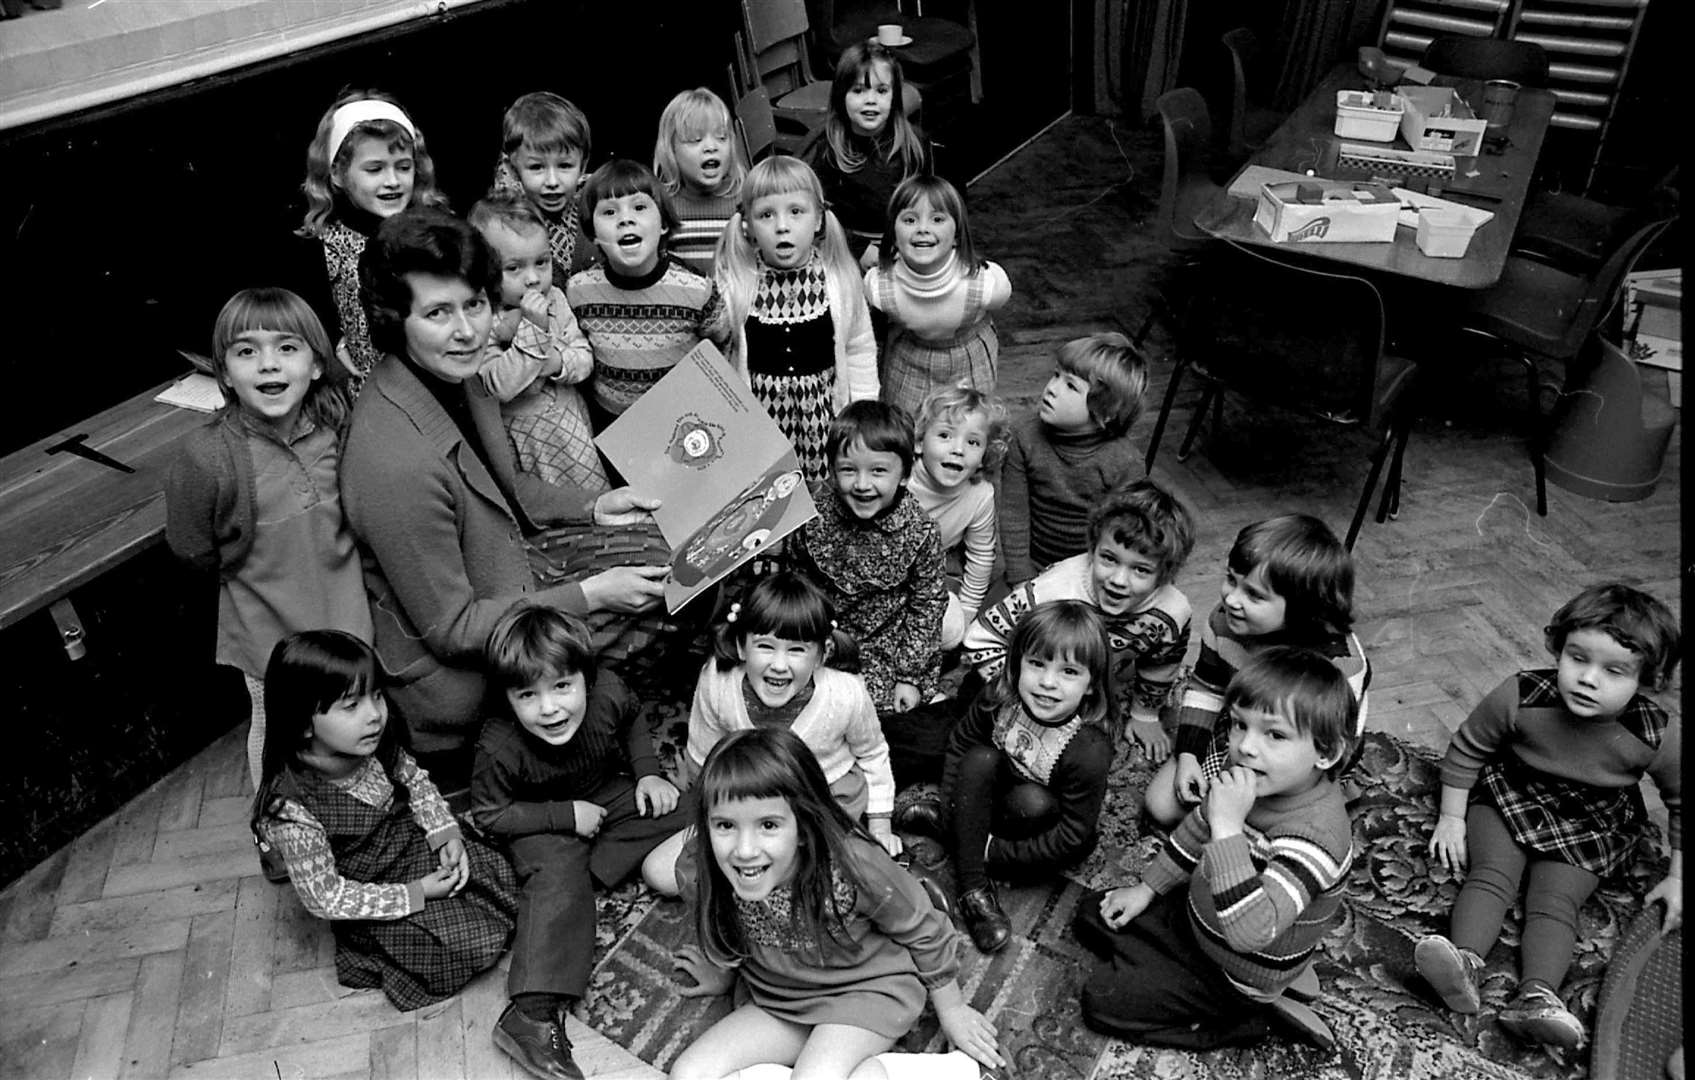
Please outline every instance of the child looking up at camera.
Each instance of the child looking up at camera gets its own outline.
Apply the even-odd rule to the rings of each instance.
[[[1112,658],[1112,685],[1119,712],[1111,718],[1114,733],[1127,731],[1154,765],[1165,761],[1170,753],[1169,740],[1160,722],[1160,711],[1171,693],[1191,637],[1191,605],[1174,583],[1193,547],[1196,526],[1187,507],[1153,480],[1137,480],[1106,497],[1089,518],[1089,551],[1054,564],[983,613],[966,632],[963,659],[985,680],[993,680],[1004,667],[1011,641],[1021,620],[1038,605],[1061,599],[1079,599],[1097,610],[1105,622]]]
[[[571,483],[593,496],[610,488],[595,445],[586,405],[572,385],[586,380],[593,370],[593,354],[561,290],[553,284],[553,265],[545,224],[528,202],[508,196],[481,200],[467,218],[488,246],[493,280],[489,286],[498,308],[479,373],[485,388],[501,402],[502,419],[513,446],[519,470],[539,476],[549,483]]]
[[[1006,410],[1000,399],[963,385],[937,388],[923,400],[914,429],[919,451],[908,489],[937,527],[946,562],[948,597],[941,642],[944,650],[958,646],[987,595],[997,546],[994,488],[990,480],[1006,451]]]
[[[743,184],[741,207],[722,236],[718,254],[717,281],[732,342],[729,358],[794,447],[808,483],[817,483],[827,472],[825,445],[833,418],[849,402],[878,397],[877,355],[869,314],[840,225],[826,207],[817,177],[809,167],[793,157],[777,156],[756,163]]]
[[[1226,769],[1230,719],[1224,707],[1224,692],[1236,670],[1260,650],[1274,644],[1298,645],[1324,655],[1343,673],[1357,701],[1358,728],[1349,736],[1357,742],[1367,716],[1370,667],[1357,636],[1351,631],[1354,572],[1351,556],[1327,525],[1311,515],[1295,514],[1266,519],[1243,528],[1230,549],[1220,600],[1203,626],[1200,654],[1183,692],[1173,754],[1149,782],[1145,806],[1155,823],[1171,826],[1204,797],[1209,783]]]
[[[1229,726],[1227,767],[1209,787],[1203,802],[1186,815],[1139,883],[1084,897],[1074,922],[1079,941],[1100,956],[1081,993],[1082,1013],[1090,1027],[1139,1042],[1195,1049],[1256,1040],[1275,1029],[1273,1003],[1303,973],[1339,904],[1352,859],[1352,828],[1334,774],[1348,757],[1356,726],[1356,702],[1345,678],[1328,659],[1303,649],[1279,646],[1263,650],[1234,676],[1225,695]]]
[[[702,86],[676,94],[661,113],[652,167],[671,200],[677,224],[668,241],[673,256],[708,278],[713,275],[717,245],[736,209],[746,171],[745,156],[728,108],[717,95]]]
[[[1680,723],[1643,694],[1666,689],[1679,658],[1681,634],[1675,618],[1662,602],[1622,583],[1589,587],[1559,609],[1545,628],[1546,647],[1556,658],[1556,668],[1520,671],[1490,693],[1454,733],[1441,769],[1440,814],[1429,845],[1431,855],[1465,879],[1453,906],[1451,935],[1425,937],[1414,949],[1416,967],[1449,1007],[1464,1014],[1478,1012],[1481,961],[1498,939],[1504,915],[1523,889],[1525,918],[1520,944],[1521,978],[1516,994],[1498,1013],[1501,1025],[1521,1039],[1571,1050],[1583,1045],[1588,1034],[1558,994],[1577,941],[1577,914],[1602,879],[1632,862],[1645,813],[1638,785],[1644,775],[1653,777],[1668,813],[1671,860],[1668,874],[1648,892],[1644,903],[1664,902],[1663,934],[1680,926],[1682,906]]]
[[[582,110],[556,93],[542,91],[522,95],[505,111],[502,121],[502,155],[496,166],[490,194],[519,195],[527,199],[545,221],[557,278],[563,283],[573,271],[586,267],[592,260],[590,248],[580,242],[582,234],[577,195],[587,169],[591,144],[590,126]]]
[[[574,617],[543,605],[519,604],[500,619],[490,637],[486,654],[491,683],[503,691],[509,714],[489,717],[478,740],[471,784],[471,818],[486,834],[508,845],[522,890],[507,991],[510,1001],[493,1030],[493,1042],[536,1076],[577,1075],[563,1017],[586,991],[595,950],[595,885],[612,888],[640,868],[649,886],[671,890],[673,856],[663,862],[652,854],[662,842],[692,822],[693,810],[659,771],[650,730],[635,698],[611,670],[597,670],[586,626]]]
[[[616,159],[596,170],[583,187],[581,203],[603,262],[573,275],[566,286],[567,300],[593,349],[594,363],[590,402],[599,429],[634,403],[704,337],[725,348],[719,294],[711,281],[668,255],[666,241],[676,222],[668,198],[656,177],[645,165],[626,159]]]
[[[998,509],[1007,584],[1015,587],[1035,577],[1044,567],[1087,550],[1087,517],[1108,493],[1132,480],[1141,462],[1127,435],[1141,409],[1147,376],[1145,359],[1121,333],[1107,332],[1076,339],[1061,347],[1036,413],[1014,423],[1002,472]]]
[[[888,316],[889,332],[884,344],[882,397],[915,413],[929,393],[944,386],[963,385],[987,395],[995,392],[999,342],[989,315],[1008,301],[1012,289],[1003,268],[980,257],[973,243],[962,197],[949,181],[932,175],[917,175],[901,181],[889,203],[879,263],[865,272],[865,290],[870,305]]]

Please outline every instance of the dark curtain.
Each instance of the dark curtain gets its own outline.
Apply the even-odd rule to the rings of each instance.
[[[1276,107],[1283,110],[1295,109],[1336,63],[1352,56],[1359,45],[1374,43],[1383,10],[1391,0],[1287,0],[1279,34],[1279,49],[1284,58],[1275,98]]]
[[[1120,5],[1121,30],[1119,104],[1126,113],[1145,119],[1153,114],[1157,97],[1178,84],[1178,71],[1183,49],[1185,27],[1188,19],[1189,0],[1128,0]]]

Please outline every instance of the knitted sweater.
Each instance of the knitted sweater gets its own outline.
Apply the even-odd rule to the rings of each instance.
[[[1110,492],[1134,478],[1141,463],[1128,437],[1112,437],[1098,430],[1082,434],[1066,434],[1054,431],[1032,414],[1013,424],[1007,456],[1003,464],[997,505],[1007,582],[1015,584],[1030,580],[1043,567],[1086,550],[1088,515]]]
[[[1342,794],[1334,782],[1323,779],[1310,790],[1257,800],[1248,815],[1242,833],[1213,841],[1204,808],[1193,809],[1168,838],[1162,852],[1143,874],[1143,882],[1161,895],[1188,881],[1190,915],[1201,952],[1245,993],[1262,1001],[1275,997],[1292,982],[1318,944],[1339,904],[1352,860],[1352,833]]]
[[[738,211],[737,199],[725,196],[701,196],[682,187],[670,197],[676,222],[667,239],[667,248],[674,257],[709,279],[713,275],[717,245],[730,219]]]
[[[586,797],[611,776],[632,776],[636,779],[660,774],[649,723],[625,684],[609,669],[596,672],[580,726],[570,740],[562,746],[549,745],[531,734],[511,716],[489,716],[478,739],[472,772],[470,820],[483,831],[506,840],[539,833],[576,834],[575,800]]]
[[[1222,716],[1225,688],[1238,669],[1258,651],[1275,644],[1303,645],[1327,656],[1346,677],[1359,705],[1356,733],[1364,731],[1367,715],[1367,695],[1372,669],[1356,634],[1350,633],[1319,642],[1296,641],[1281,632],[1251,638],[1238,636],[1231,631],[1222,604],[1212,611],[1203,627],[1200,653],[1183,693],[1174,740],[1174,753],[1189,753],[1204,761],[1215,733],[1228,719]]]
[[[1011,285],[1005,271],[995,262],[985,262],[978,272],[982,289],[981,305],[968,313],[966,299],[971,279],[963,272],[955,252],[949,255],[942,266],[928,274],[919,275],[903,262],[897,262],[888,273],[879,266],[871,267],[865,274],[865,291],[870,305],[885,312],[893,325],[908,331],[921,340],[931,342],[946,341],[1007,302],[1011,295]],[[886,276],[892,281],[891,305],[881,303],[879,283]]]
[[[977,615],[988,590],[997,542],[994,488],[989,482],[968,482],[949,489],[936,488],[923,461],[915,462],[909,486],[912,495],[938,528],[941,546],[952,572],[957,548],[963,554],[960,560],[962,582],[958,598],[967,620]]]
[[[1641,694],[1634,696],[1620,715],[1604,718],[1579,718],[1569,712],[1555,689],[1556,670],[1524,671],[1509,678],[1483,699],[1454,733],[1441,768],[1442,784],[1466,790],[1473,788],[1481,768],[1492,758],[1508,753],[1536,771],[1550,777],[1596,787],[1625,788],[1637,785],[1645,773],[1653,778],[1668,813],[1669,842],[1674,850],[1681,850],[1681,724]]]
[[[1113,682],[1121,718],[1126,712],[1132,721],[1156,721],[1176,679],[1190,639],[1191,611],[1187,597],[1171,583],[1159,587],[1138,608],[1115,617],[1102,614],[1112,655]],[[980,614],[965,633],[963,661],[976,668],[987,682],[1003,670],[1013,634],[1019,621],[1038,604],[1059,600],[1081,600],[1100,610],[1092,575],[1092,555],[1086,553],[1058,562]]]
[[[571,276],[565,291],[567,300],[593,350],[595,368],[590,387],[595,403],[608,413],[621,414],[705,337],[723,349],[728,343],[721,330],[720,299],[713,282],[667,255],[662,254],[653,270],[641,277],[628,277],[600,264]]]
[[[895,791],[888,746],[878,721],[876,710],[863,681],[858,676],[822,666],[813,673],[813,696],[795,719],[791,729],[813,751],[829,783],[836,783],[858,763],[865,776],[868,793],[867,814],[875,815],[892,813]],[[723,672],[709,659],[699,677],[689,718],[687,752],[691,765],[697,771],[713,747],[729,733],[754,727],[742,690],[745,668],[739,665]]]

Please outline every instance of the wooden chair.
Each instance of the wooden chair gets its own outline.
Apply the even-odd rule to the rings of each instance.
[[[1228,132],[1228,151],[1232,158],[1245,159],[1260,148],[1282,122],[1285,115],[1266,106],[1251,92],[1262,76],[1263,52],[1253,29],[1239,27],[1222,34],[1221,42],[1230,56],[1232,71],[1232,93],[1230,121]]]
[[[1384,302],[1376,286],[1366,278],[1313,269],[1230,244],[1227,257],[1211,261],[1186,303],[1176,337],[1176,362],[1148,446],[1146,468],[1150,473],[1183,378],[1192,372],[1206,384],[1178,453],[1178,460],[1187,460],[1210,406],[1216,429],[1222,423],[1222,398],[1225,390],[1343,427],[1373,431],[1368,473],[1344,542],[1351,551],[1386,463],[1390,466],[1376,518],[1380,522],[1398,512],[1402,464],[1414,417],[1415,364],[1386,353]]]
[[[775,120],[769,96],[764,87],[742,87],[733,66],[730,71],[730,84],[734,90],[732,108],[741,143],[746,155],[745,165],[750,166],[771,152],[777,140]]]
[[[1462,78],[1511,80],[1526,86],[1545,87],[1549,82],[1549,60],[1542,47],[1532,42],[1460,35],[1447,35],[1436,38],[1425,50],[1422,66],[1438,73]]]

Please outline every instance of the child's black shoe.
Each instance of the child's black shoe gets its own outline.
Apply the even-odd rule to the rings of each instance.
[[[992,885],[985,885],[961,892],[958,902],[959,912],[974,943],[980,952],[989,954],[1000,951],[1012,939],[1011,921],[999,904]]]

